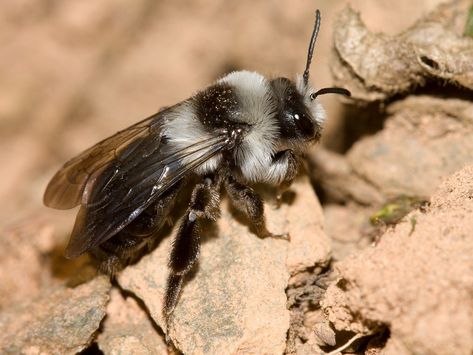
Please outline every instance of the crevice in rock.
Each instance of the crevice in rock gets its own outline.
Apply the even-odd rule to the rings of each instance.
[[[287,306],[290,311],[290,326],[288,330],[285,354],[298,354],[298,346],[307,342],[314,334],[313,324],[307,320],[307,314],[319,312],[321,317],[317,317],[322,321],[322,316],[319,302],[325,293],[327,287],[332,275],[332,268],[330,264],[324,268],[316,267],[309,269],[305,272],[295,275],[286,290],[287,298]]]
[[[93,342],[91,345],[79,353],[79,355],[102,355],[105,354],[101,351],[96,342]]]

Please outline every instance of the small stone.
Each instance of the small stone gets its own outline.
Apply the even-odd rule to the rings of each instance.
[[[317,338],[317,340],[319,340],[318,344],[322,346],[331,345],[329,346],[334,346],[336,343],[336,335],[334,331],[330,326],[328,322],[323,322],[325,323],[318,323],[314,325],[314,331]]]

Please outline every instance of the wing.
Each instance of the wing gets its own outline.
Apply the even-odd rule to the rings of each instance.
[[[118,149],[106,144],[107,149],[102,148],[108,140],[106,140],[96,146],[102,146],[98,151],[108,154],[105,158],[96,156],[94,147],[69,163],[55,176],[50,184],[52,189],[59,192],[65,191],[70,194],[66,198],[60,197],[53,201],[65,201],[69,207],[72,201],[81,204],[66,252],[66,256],[75,257],[104,242],[124,228],[171,187],[199,166],[233,144],[226,134],[215,135],[214,138],[201,141],[178,150],[172,145],[164,134],[163,125],[152,120],[143,125],[139,125],[133,128],[133,138],[122,139]],[[56,182],[67,183],[65,187],[58,186]],[[77,177],[76,180],[63,178],[68,176]],[[186,164],[181,164],[185,157]],[[55,178],[59,175],[60,179]]]
[[[128,128],[121,131],[86,150],[76,157],[66,163],[55,175],[49,183],[46,189],[43,200],[46,206],[58,209],[70,209],[80,204],[85,186],[93,173],[102,168],[115,159],[119,157],[121,150],[130,145],[130,143],[143,137],[158,133],[161,129],[163,121],[162,117],[166,111],[161,111]]]

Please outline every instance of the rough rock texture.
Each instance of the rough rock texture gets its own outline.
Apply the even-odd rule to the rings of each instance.
[[[391,335],[388,345],[391,355],[403,347],[408,353],[431,354],[471,354],[473,348],[473,238],[473,165],[452,175],[442,184],[431,200],[431,205],[425,214],[413,212],[394,228],[386,231],[378,245],[338,264],[340,278],[338,282],[330,286],[322,303],[326,315],[336,329],[367,333],[378,330],[382,327],[389,327]],[[412,218],[416,221],[415,225],[411,224]]]
[[[324,317],[319,303],[326,290],[329,280],[328,273],[324,273],[319,270],[315,269],[292,278],[290,285],[286,291],[288,299],[287,305],[291,312],[291,323],[287,338],[287,344],[285,354],[289,355],[300,354],[308,354],[321,353],[320,346],[335,345],[335,334]]]
[[[471,3],[469,0],[456,0],[442,5],[403,33],[393,36],[372,33],[364,25],[359,15],[349,7],[343,11],[335,25],[335,45],[336,59],[333,63],[332,69],[336,82],[350,90],[354,99],[366,101],[384,100],[398,93],[402,93],[425,84],[429,78],[448,82],[472,90],[473,86],[473,39],[462,35]]]
[[[159,333],[146,311],[137,302],[134,298],[130,297],[124,298],[118,289],[112,289],[110,297],[110,301],[107,307],[107,316],[103,324],[103,328],[97,340],[100,349],[106,354],[131,354],[140,355],[163,354],[167,354],[167,347],[163,337]]]
[[[320,181],[325,190],[334,200],[355,201],[362,204],[378,205],[382,202],[399,195],[416,196],[430,196],[442,179],[464,166],[473,162],[473,157],[470,153],[473,149],[473,104],[471,100],[453,99],[443,99],[426,96],[412,96],[388,106],[388,117],[382,130],[373,135],[361,138],[347,153],[345,158],[335,153],[317,151],[311,159],[314,169],[315,180]]]
[[[285,231],[289,232],[291,239],[288,247],[286,263],[287,268],[291,276],[317,266],[326,266],[331,256],[331,242],[324,232],[324,218],[322,209],[313,189],[306,176],[301,176],[283,196],[284,203],[277,209],[274,205],[274,200],[275,192],[262,195],[267,203],[265,211],[267,224],[270,231]]]
[[[335,49],[336,54],[332,69],[339,85],[351,90],[355,101],[384,101],[382,106],[377,104],[347,111],[346,134],[352,134],[352,141],[347,143],[345,155],[321,150],[316,151],[311,155],[312,177],[323,188],[328,202],[354,202],[364,205],[378,206],[387,200],[402,195],[421,197],[430,196],[441,180],[464,166],[473,162],[470,152],[473,147],[473,106],[470,92],[473,88],[473,38],[462,36],[470,2],[465,0],[454,0],[439,6],[409,29],[395,36],[369,32],[357,14],[349,7],[342,12],[335,27]],[[406,96],[411,91],[416,91],[418,95]]]
[[[74,354],[86,348],[90,343],[101,322],[105,315],[106,305],[109,298],[108,294],[110,287],[109,279],[103,276],[95,279],[74,289],[68,289],[61,287],[42,292],[39,296],[28,301],[11,307],[0,314],[0,353],[15,354],[21,353],[30,354]]]
[[[329,243],[321,227],[322,214],[307,178],[294,184],[295,196],[291,199],[290,206],[282,205],[280,209],[273,209],[267,204],[267,218],[269,226],[274,233],[291,232],[291,242],[273,239],[261,240],[250,232],[242,217],[230,212],[226,204],[222,207],[222,216],[217,223],[217,228],[208,228],[205,234],[198,266],[184,285],[179,302],[170,323],[169,334],[176,346],[186,354],[216,354],[224,352],[229,354],[248,353],[282,353],[286,343],[286,333],[289,327],[289,312],[286,308],[286,289],[290,275],[288,270],[299,271],[304,267],[312,267],[318,263],[326,264],[328,259]],[[166,238],[153,253],[145,257],[135,266],[127,268],[118,278],[120,285],[142,299],[150,311],[151,316],[158,324],[163,325],[161,309],[167,270],[166,266],[169,252],[170,238]],[[296,224],[302,214],[305,218],[305,224]],[[306,206],[312,206],[310,213]]]
[[[472,100],[448,99],[439,99],[431,97],[421,96],[406,99],[390,106],[389,110],[390,118],[386,121],[384,129],[380,132],[357,142],[347,154],[347,158],[357,175],[377,188],[384,196],[389,197],[400,195],[417,196],[430,196],[443,177],[446,177],[466,165],[473,163],[473,155],[469,152],[473,151],[473,104]]]
[[[285,297],[284,290],[287,284],[288,275],[285,265],[286,246],[283,241],[267,240],[261,241],[248,234],[238,235],[232,233],[231,229],[240,227],[239,233],[245,229],[227,218],[232,217],[224,213],[220,224],[227,232],[207,234],[212,240],[204,241],[198,269],[194,278],[185,285],[170,325],[169,333],[176,346],[187,354],[217,354],[225,350],[232,354],[241,350],[260,346],[268,352],[280,353],[284,347],[286,330],[289,324],[289,316],[285,306]],[[154,253],[144,258],[136,267],[128,268],[119,278],[120,285],[139,296],[148,307],[153,318],[158,324],[162,325],[162,299],[167,271],[166,266],[168,258],[170,240],[166,239]],[[269,275],[263,270],[271,270]]]

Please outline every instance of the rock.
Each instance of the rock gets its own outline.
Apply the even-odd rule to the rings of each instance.
[[[167,347],[164,339],[146,312],[133,297],[128,297],[124,298],[118,289],[112,289],[110,297],[110,301],[107,307],[107,316],[103,324],[103,329],[98,338],[98,344],[100,349],[106,354],[133,354],[138,355],[167,354]]]
[[[332,240],[333,250],[333,259],[337,261],[345,259],[350,254],[355,253],[369,246],[372,242],[371,238],[367,238],[364,232],[369,228],[369,220],[367,217],[370,213],[369,209],[361,207],[353,203],[349,203],[345,205],[328,204],[324,206],[324,211],[326,227],[326,231],[328,235]]]
[[[206,230],[198,266],[187,279],[169,326],[169,335],[177,347],[186,354],[217,354],[222,353],[235,354],[252,352],[278,354],[284,351],[286,344],[286,334],[289,327],[289,312],[286,308],[286,296],[285,292],[290,274],[288,270],[295,272],[327,262],[330,249],[329,242],[322,230],[322,214],[314,193],[306,178],[295,183],[293,189],[295,195],[289,205],[284,204],[277,210],[266,204],[268,227],[273,233],[291,232],[291,242],[274,239],[260,239],[251,233],[244,220],[230,209],[226,201],[222,205],[222,216],[217,223],[217,228],[210,228]],[[142,299],[148,308],[153,319],[162,327],[162,300],[167,273],[167,263],[171,238],[166,238],[153,253],[143,258],[137,265],[128,268],[117,277],[119,284]]]
[[[473,269],[473,218],[473,166],[470,165],[447,179],[432,197],[430,206],[425,214],[417,211],[411,213],[400,223],[385,233],[376,247],[368,249],[353,257],[339,263],[340,279],[329,287],[322,302],[325,314],[336,329],[368,334],[387,326],[390,331],[389,347],[394,354],[394,349],[407,348],[409,353],[432,354],[471,354],[473,350]]]
[[[404,93],[425,84],[429,79],[445,80],[455,85],[473,90],[473,63],[471,56],[473,41],[463,34],[470,4],[468,0],[450,2],[442,5],[409,29],[395,36],[370,32],[361,20],[360,15],[348,7],[341,13],[335,25],[334,41],[336,54],[331,68],[337,84],[350,90],[354,99],[364,101],[372,101],[385,100],[399,93]]]
[[[106,313],[106,305],[109,298],[108,293],[111,286],[108,277],[102,276],[73,289],[58,287],[49,291],[44,291],[34,299],[11,307],[0,314],[0,352],[14,354],[22,353],[31,354],[72,354],[77,353],[86,348],[91,342],[93,337]]]
[[[289,321],[289,316],[285,306],[286,300],[284,291],[289,277],[285,264],[287,249],[286,241],[280,240],[260,240],[247,232],[247,228],[234,221],[228,212],[223,212],[219,225],[222,232],[210,231],[203,242],[199,264],[194,277],[184,286],[170,325],[169,334],[176,346],[186,354],[216,354],[225,351],[229,353],[238,353],[240,349],[255,349],[259,347],[269,353],[282,353]],[[155,321],[162,326],[162,299],[166,278],[170,239],[166,239],[153,254],[143,258],[136,267],[128,268],[118,278],[120,285],[143,299]]]
[[[283,203],[278,210],[270,204],[274,199],[274,194],[266,196],[265,201],[268,201],[265,212],[269,231],[286,231],[290,233],[291,239],[289,245],[286,263],[289,273],[293,276],[315,266],[326,266],[330,259],[331,255],[331,242],[324,232],[324,217],[322,209],[312,187],[306,177],[302,177],[296,182],[286,194],[289,201],[293,198],[295,199],[290,203]]]
[[[473,105],[471,100],[457,99],[443,99],[426,96],[412,96],[387,106],[388,116],[382,130],[372,135],[366,136],[356,142],[344,156],[335,153],[319,150],[310,157],[313,165],[313,177],[322,187],[329,198],[336,201],[353,202],[364,205],[378,206],[383,202],[402,195],[416,197],[431,196],[441,180],[466,165],[473,163],[473,157],[470,153],[473,149]]]
[[[389,107],[388,111],[390,115],[383,130],[374,135],[365,138],[357,142],[347,154],[347,159],[355,174],[378,189],[386,199],[397,195],[418,196],[431,196],[442,179],[450,175],[467,164],[473,163],[473,157],[470,153],[473,149],[473,105],[470,100],[450,99],[441,99],[424,96],[410,97]]]
[[[309,159],[312,167],[311,172],[311,176],[316,183],[320,184],[329,199],[336,202],[343,202],[352,200],[363,205],[383,202],[384,197],[377,187],[364,180],[362,177],[357,175],[355,169],[343,155],[321,148],[310,154]]]
[[[63,285],[73,279],[78,280],[82,277],[85,281],[86,272],[91,273],[92,266],[88,265],[90,259],[86,255],[72,260],[66,259],[63,255],[65,234],[60,232],[52,223],[50,218],[38,213],[0,230],[0,311],[13,305],[24,302],[40,295],[43,291]]]

